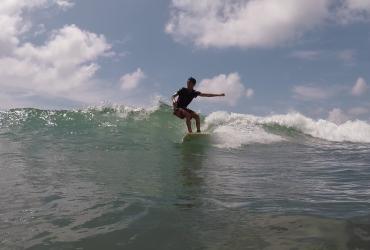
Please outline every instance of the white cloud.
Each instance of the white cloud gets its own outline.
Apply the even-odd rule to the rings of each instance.
[[[68,8],[72,7],[74,6],[74,2],[71,0],[56,0],[56,4],[65,9]]]
[[[301,36],[303,32],[307,31],[322,23],[328,15],[330,0],[318,0],[314,1],[300,0],[261,0],[257,1],[239,0],[228,1],[224,0],[201,1],[197,0],[172,0],[172,12],[171,17],[166,27],[166,32],[170,34],[178,41],[185,41],[189,40],[199,47],[242,47],[246,48],[257,47],[271,47],[280,45],[293,40]]]
[[[66,98],[70,97],[74,99],[83,99],[83,96],[75,96],[72,90],[87,86],[98,69],[98,65],[92,62],[98,57],[101,56],[110,49],[110,45],[106,41],[104,37],[82,30],[72,24],[54,32],[54,34],[45,45],[38,47],[28,43],[17,48],[13,51],[14,56],[0,58],[0,85],[3,89],[21,92],[25,92],[36,95],[49,95],[62,96]]]
[[[327,119],[332,122],[339,124],[343,123],[349,120],[361,119],[366,118],[366,117],[370,112],[370,110],[369,105],[360,107],[355,107],[345,110],[343,110],[339,108],[335,108],[330,111]]]
[[[345,112],[338,108],[335,108],[329,112],[328,120],[332,122],[337,124],[341,124],[349,120],[349,118],[347,114],[345,114]]]
[[[330,95],[327,90],[324,89],[316,86],[312,86],[306,85],[308,86],[302,85],[298,86],[294,86],[293,89],[294,96],[296,99],[309,100],[316,100],[325,99],[329,97],[330,97]]]
[[[356,82],[351,91],[352,95],[356,96],[360,96],[366,92],[367,92],[368,88],[366,81],[362,78],[358,78]]]
[[[30,24],[23,20],[23,12],[27,9],[31,9],[44,7],[57,2],[45,0],[31,0],[27,1],[19,0],[8,0],[0,5],[0,27],[3,31],[0,36],[0,87],[4,96],[7,96],[8,104],[10,99],[18,100],[27,97],[38,96],[48,98],[63,98],[78,101],[86,102],[97,101],[91,91],[94,87],[94,76],[99,67],[96,60],[110,51],[111,46],[106,40],[104,36],[95,34],[81,29],[74,25],[70,25],[54,31],[47,41],[41,46],[37,46],[31,43],[21,43],[19,37],[26,31]]]
[[[37,63],[44,63],[63,68],[72,67],[97,59],[98,56],[101,56],[111,48],[103,35],[100,35],[79,29],[76,25],[70,25],[62,28],[62,29],[54,31],[52,35],[46,43],[45,45],[38,47],[30,43],[25,44],[15,50],[15,55],[21,58],[27,58],[27,60]]]
[[[345,3],[345,5],[348,9],[360,11],[366,11],[370,12],[370,1],[368,0],[346,0]]]
[[[221,74],[210,79],[205,79],[200,82],[198,90],[205,93],[209,93],[218,94],[225,93],[226,97],[207,98],[203,98],[204,100],[212,102],[217,102],[226,103],[231,106],[235,106],[239,99],[246,96],[248,93],[250,98],[254,92],[251,88],[247,90],[241,81],[240,77],[238,73],[232,73],[228,75]]]
[[[0,5],[0,56],[7,55],[19,44],[19,38],[18,36],[25,32],[29,28],[29,24],[23,19],[22,15],[25,10],[31,10],[39,7],[47,3],[47,0],[26,0],[28,1],[20,0],[3,0]]]
[[[370,20],[370,1],[368,0],[344,0],[342,5],[336,13],[338,21],[345,24],[357,21],[361,21]]]
[[[209,0],[171,0],[171,16],[164,30],[179,42],[190,42],[201,48],[216,47],[221,48],[226,47],[259,48],[280,46],[298,39],[305,33],[322,25],[329,22],[336,23],[350,23],[358,21],[370,21],[370,0],[317,0],[313,1],[303,0]],[[296,54],[303,59],[312,59],[311,54]]]
[[[248,98],[252,98],[254,95],[254,90],[250,88],[248,88],[248,90],[247,88],[245,92],[246,94],[247,99]]]
[[[47,28],[46,30],[45,24],[38,24],[33,34],[34,37],[36,37],[43,34],[47,32]]]
[[[136,88],[145,77],[146,77],[143,71],[139,68],[135,71],[135,72],[127,74],[121,77],[120,81],[122,90],[131,90]]]
[[[311,85],[297,85],[292,88],[293,96],[296,99],[307,101],[324,100],[333,97],[343,95],[348,95],[350,91],[350,93],[355,96],[360,96],[367,92],[369,88],[366,82],[363,78],[359,77],[353,87],[342,85],[323,86]]]
[[[295,51],[291,53],[291,57],[303,60],[313,60],[318,59],[321,53],[319,52],[321,51],[309,50],[298,50],[300,51]]]

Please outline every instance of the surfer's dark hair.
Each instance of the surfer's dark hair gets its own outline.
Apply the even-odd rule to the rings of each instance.
[[[195,85],[197,81],[196,80],[195,78],[191,77],[187,80],[190,82],[194,84]]]

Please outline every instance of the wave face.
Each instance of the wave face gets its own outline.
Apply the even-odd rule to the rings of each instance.
[[[173,142],[179,142],[186,131],[184,122],[173,117],[171,109],[168,105],[161,103],[150,108],[136,108],[124,106],[96,107],[79,110],[63,110],[59,111],[32,109],[17,109],[0,112],[0,127],[2,133],[55,133],[73,135],[82,135],[104,130],[115,131],[128,136],[134,141],[137,135],[149,137],[153,140],[160,140],[166,138]],[[331,142],[370,143],[370,124],[364,121],[348,121],[342,124],[338,125],[326,120],[314,120],[298,113],[293,113],[282,115],[275,115],[263,117],[244,114],[230,113],[219,111],[204,117],[201,129],[212,134],[212,142],[215,146],[223,148],[236,148],[252,144],[269,144],[278,142],[307,140],[309,138],[315,138]]]

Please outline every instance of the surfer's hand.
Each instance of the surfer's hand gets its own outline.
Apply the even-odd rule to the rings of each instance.
[[[223,93],[221,94],[219,95],[221,96],[225,96],[225,94]]]

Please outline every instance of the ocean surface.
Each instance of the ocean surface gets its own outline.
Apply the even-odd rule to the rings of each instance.
[[[17,109],[0,112],[0,249],[176,249],[234,249],[370,249],[370,124],[363,121],[351,121],[338,125],[325,120],[314,120],[297,113],[259,117],[251,115],[220,112],[214,112],[202,118],[203,131],[212,134],[207,138],[181,142],[186,130],[184,121],[174,118],[169,107],[162,103],[148,109],[119,106],[60,111],[29,109]]]

